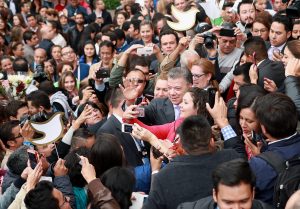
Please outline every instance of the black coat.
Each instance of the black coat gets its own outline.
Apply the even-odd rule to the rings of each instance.
[[[115,135],[122,146],[124,151],[125,157],[129,166],[135,167],[138,166],[143,165],[142,156],[140,152],[138,150],[134,141],[133,137],[128,133],[126,133],[122,132],[121,127],[122,129],[121,124],[119,120],[113,115],[112,114],[97,132],[97,134],[104,133]]]
[[[154,177],[148,199],[144,204],[143,209],[174,209],[181,203],[190,201],[194,201],[212,195],[213,184],[211,175],[213,170],[221,163],[240,157],[234,150],[228,149],[230,150],[224,150],[213,153],[204,154],[196,156],[186,155],[176,157],[167,165]]]
[[[210,196],[199,200],[195,202],[192,202],[184,203],[178,206],[177,209],[214,209],[218,206],[217,205],[214,201],[212,197],[213,196]],[[253,203],[251,209],[272,209],[272,207],[258,200],[253,200]]]
[[[157,99],[153,99],[148,106],[145,107],[145,117],[141,118],[139,118],[141,121],[149,125],[161,125],[167,123],[169,123],[175,121],[175,114],[173,105],[169,99],[167,98],[162,98],[164,99],[159,98]]]
[[[284,66],[282,62],[278,62],[270,60],[268,58],[263,61],[263,62],[259,64],[258,69],[258,82],[257,84],[263,88],[264,88],[264,78],[267,78],[273,80],[278,88],[281,88],[285,79],[285,71]]]
[[[112,19],[111,15],[107,10],[103,10],[102,13],[102,17],[104,22],[101,24],[101,28],[106,25],[111,24],[112,24]],[[88,23],[92,23],[95,22],[96,18],[96,15],[94,11],[93,13],[92,13],[87,17],[87,21]]]

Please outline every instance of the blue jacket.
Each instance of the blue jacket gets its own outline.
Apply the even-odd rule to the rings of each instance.
[[[256,188],[255,199],[257,199],[267,203],[272,204],[273,200],[273,191],[275,182],[277,175],[276,171],[264,160],[258,157],[254,157],[249,160],[250,166],[256,177]],[[289,138],[277,141],[269,145],[266,151],[270,151],[275,152],[282,156],[283,159],[288,160],[300,154],[300,134],[297,133]]]

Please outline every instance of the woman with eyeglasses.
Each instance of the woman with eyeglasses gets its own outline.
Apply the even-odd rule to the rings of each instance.
[[[272,20],[272,16],[267,12],[260,12],[256,17],[253,23],[251,32],[253,36],[260,36],[264,41],[268,41],[269,39],[269,33],[271,25]]]
[[[201,60],[197,60],[191,64],[190,70],[192,74],[193,78],[193,87],[197,87],[203,89],[214,88],[219,89],[218,84],[218,83],[215,79],[215,68],[213,64],[209,61],[206,59],[199,59]]]

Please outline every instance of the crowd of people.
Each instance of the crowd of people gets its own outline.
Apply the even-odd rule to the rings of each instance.
[[[215,7],[207,7],[205,1],[181,0],[120,0],[120,5],[112,11],[108,11],[103,0],[60,0],[56,1],[40,0],[0,0],[0,158],[1,162],[0,179],[1,186],[0,209],[57,209],[61,208],[84,209],[89,208],[128,209],[140,194],[144,197],[142,208],[147,209],[209,209],[225,209],[229,208],[250,209],[282,208],[293,209],[300,208],[299,177],[292,177],[294,186],[281,186],[278,194],[277,185],[283,177],[284,168],[291,160],[300,161],[300,136],[297,131],[300,114],[300,8],[297,1],[267,0],[236,0],[214,1]],[[30,123],[47,123],[56,112],[62,112],[63,136],[51,144],[37,144],[43,134],[34,130]],[[197,9],[194,27],[184,31],[180,30],[180,20],[176,20],[176,11],[183,15],[192,8]],[[208,8],[220,9],[220,17],[214,20]],[[168,21],[177,22],[178,29],[169,26]],[[283,197],[277,198],[281,191],[290,191]]]

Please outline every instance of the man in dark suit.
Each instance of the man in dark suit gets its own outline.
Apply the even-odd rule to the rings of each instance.
[[[271,26],[269,36],[270,44],[270,48],[268,48],[268,58],[271,60],[280,60],[280,53],[282,54],[287,41],[290,37],[293,26],[291,21],[289,17],[285,16],[286,15],[276,14],[278,15],[274,15]]]
[[[168,74],[168,89],[169,93],[168,98],[160,98],[152,100],[150,104],[145,107],[145,117],[139,119],[147,124],[152,125],[159,125],[172,122],[179,118],[180,112],[179,105],[182,101],[182,99],[185,93],[192,85],[192,76],[191,72],[184,68],[179,67],[175,67],[170,70]]]
[[[214,152],[214,140],[211,136],[211,127],[207,119],[202,116],[192,116],[185,119],[178,130],[182,147],[186,153],[186,155],[177,156],[151,179],[153,179],[149,196],[142,209],[175,209],[180,203],[194,201],[198,199],[212,195],[213,184],[211,176],[211,172],[220,164],[233,159],[238,158],[238,154],[233,150],[228,149],[220,151]]]
[[[146,147],[144,143],[140,139],[135,139],[132,135],[128,133],[122,132],[122,122],[123,124],[122,117],[123,113],[122,106],[125,100],[122,92],[120,89],[116,89],[112,94],[111,101],[112,110],[112,114],[102,126],[98,131],[97,134],[102,133],[107,133],[115,135],[118,139],[123,148],[126,159],[129,165],[133,167],[143,165],[143,158],[145,158],[147,154]]]
[[[279,90],[283,85],[283,83],[285,79],[285,73],[284,66],[282,62],[276,62],[268,59],[268,55],[266,47],[264,42],[262,38],[258,37],[252,37],[247,40],[244,44],[245,52],[247,59],[257,65],[258,69],[257,74],[258,72],[258,77],[257,84],[264,88],[264,79],[267,78],[274,81],[276,85]]]

